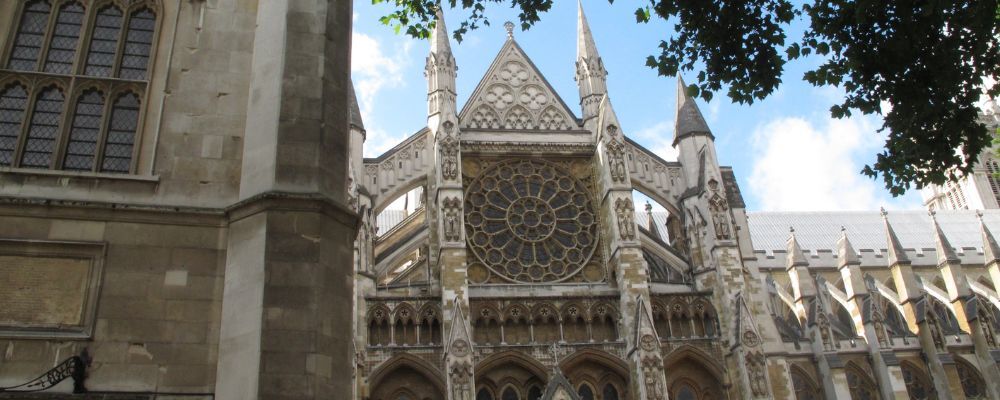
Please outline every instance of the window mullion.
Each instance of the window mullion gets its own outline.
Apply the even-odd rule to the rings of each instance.
[[[102,112],[101,122],[101,126],[94,154],[94,161],[92,171],[96,172],[100,172],[102,167],[106,143],[112,122],[111,117],[113,110],[113,106],[119,93],[116,93],[109,89]]]
[[[75,76],[70,78],[70,82],[67,89],[64,103],[63,112],[60,119],[60,128],[56,138],[56,143],[54,144],[52,157],[54,158],[50,164],[50,169],[60,170],[63,169],[63,165],[68,137],[72,127],[72,119],[76,112],[76,106],[82,93],[77,93],[76,88],[76,82],[77,78]]]
[[[127,37],[129,32],[128,28],[130,23],[132,10],[128,8],[123,7],[123,12],[122,23],[120,28],[118,40],[110,77],[118,79],[121,65],[124,57],[125,45],[127,41]]]
[[[13,158],[10,167],[17,168],[21,167],[21,163],[25,145],[33,116],[35,112],[35,104],[39,95],[40,91],[38,87],[29,87],[29,95],[27,101],[19,135],[15,147]]]
[[[143,111],[146,104],[146,95],[148,87],[148,83],[143,89],[141,97],[137,93],[137,97],[140,99],[138,117],[136,121],[136,128],[133,134],[133,138],[132,153],[129,168],[129,174],[135,174],[138,167],[138,157],[140,153],[141,141],[143,129],[147,113]]]
[[[84,4],[84,16],[81,24],[76,51],[73,62],[73,66],[70,73],[75,76],[82,75],[85,61],[89,52],[90,42],[95,23],[96,16],[94,4],[92,2]]]
[[[60,7],[64,1],[54,0],[52,2],[47,25],[42,42],[41,41],[38,59],[34,71],[43,72],[46,61],[48,57],[49,48],[53,39],[55,27],[57,24],[60,12]]]

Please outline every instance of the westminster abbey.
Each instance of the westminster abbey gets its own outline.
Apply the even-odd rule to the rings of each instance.
[[[348,1],[248,0],[9,0],[0,3],[0,399],[223,400],[289,399],[466,400],[1000,399],[1000,212],[995,198],[957,203],[950,189],[933,192],[926,211],[814,212],[755,212],[746,209],[733,169],[719,164],[713,132],[679,78],[673,143],[678,160],[666,160],[630,139],[628,121],[619,121],[606,83],[607,73],[583,10],[579,9],[575,74],[580,96],[567,102],[555,92],[507,27],[507,38],[465,104],[456,102],[456,61],[440,12],[426,60],[427,116],[411,136],[377,158],[363,158],[366,133],[349,78],[352,5]],[[1000,196],[982,188],[962,196]],[[983,175],[978,187],[988,188],[993,175]]]

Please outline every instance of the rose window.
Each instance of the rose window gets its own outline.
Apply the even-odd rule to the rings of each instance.
[[[549,282],[563,280],[575,274],[590,260],[596,248],[597,234],[596,218],[589,193],[584,184],[556,165],[541,161],[518,160],[502,162],[485,169],[476,180],[469,185],[466,195],[466,222],[470,249],[477,259],[494,273],[510,281],[523,282]]]

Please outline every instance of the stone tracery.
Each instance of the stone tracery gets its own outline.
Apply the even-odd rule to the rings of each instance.
[[[468,187],[466,195],[466,224],[469,235],[469,246],[475,257],[495,274],[514,282],[547,282],[565,279],[579,271],[591,258],[596,248],[597,228],[591,197],[585,185],[556,164],[540,161],[517,160],[502,162],[487,168]]]

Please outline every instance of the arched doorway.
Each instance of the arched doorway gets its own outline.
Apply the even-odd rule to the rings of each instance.
[[[445,400],[445,383],[442,375],[432,364],[420,358],[410,354],[401,354],[385,362],[376,369],[369,378],[369,387],[372,389],[370,400]]]
[[[668,389],[671,399],[682,400],[698,400],[719,399],[723,398],[724,382],[722,367],[703,351],[691,346],[683,346],[669,353],[664,361],[664,367]]]
[[[581,349],[565,358],[560,364],[561,369],[569,382],[573,385],[582,399],[599,400],[621,400],[629,398],[627,391],[629,371],[626,363],[616,356],[609,353],[593,349]]]
[[[478,364],[476,368],[476,400],[539,400],[548,378],[545,366],[524,353],[516,351],[508,351],[489,356]]]

